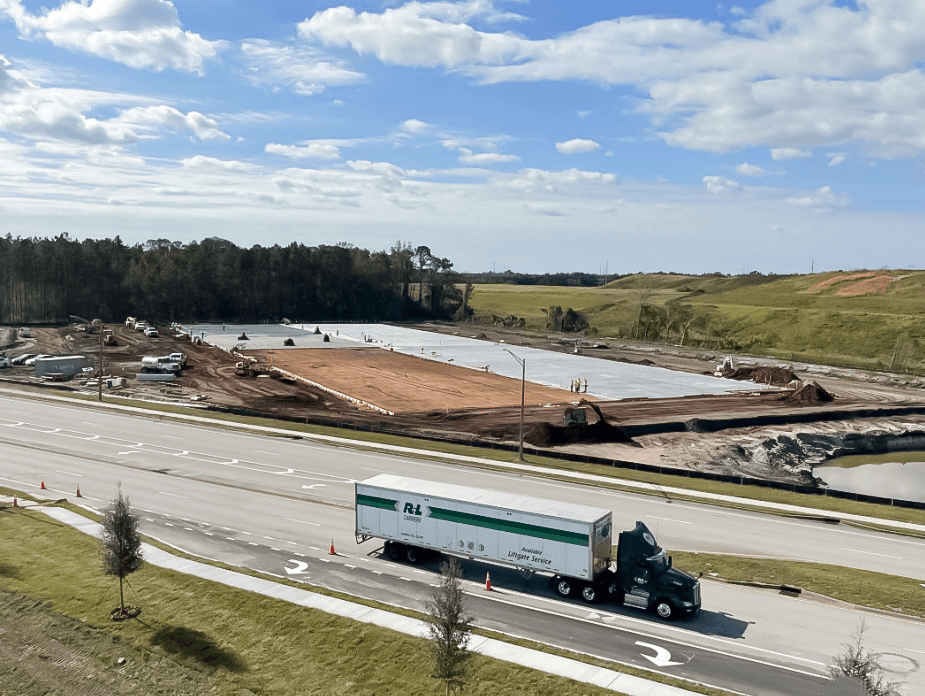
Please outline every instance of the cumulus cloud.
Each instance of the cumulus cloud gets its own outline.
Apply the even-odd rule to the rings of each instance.
[[[759,166],[747,163],[741,163],[736,168],[736,172],[741,175],[752,177],[759,177],[766,176],[767,172]]]
[[[837,166],[841,164],[847,159],[847,155],[845,153],[833,152],[825,155],[830,158],[828,165],[829,167]]]
[[[52,10],[45,10],[40,14],[31,14],[23,6],[21,0],[1,0],[0,10],[13,19],[21,35],[27,37],[42,36],[58,47],[85,52],[135,68],[145,68],[159,71],[166,68],[202,74],[204,61],[215,57],[224,42],[204,40],[200,35],[183,30],[175,6],[168,0],[94,0],[82,3],[69,1]]]
[[[477,165],[514,162],[519,161],[519,157],[515,155],[489,152],[485,153],[473,153],[469,148],[459,147],[460,154],[459,161],[464,164]]]
[[[787,203],[792,205],[811,208],[818,212],[827,212],[835,208],[846,207],[850,202],[846,196],[835,194],[832,190],[830,186],[826,185],[803,195],[791,197],[786,199]]]
[[[787,147],[782,148],[772,148],[771,153],[772,158],[776,161],[812,157],[811,152],[795,148]]]
[[[295,159],[324,159],[328,160],[339,159],[341,155],[339,147],[331,142],[325,141],[310,141],[299,145],[266,144],[265,151],[269,154],[276,154]]]
[[[409,2],[376,14],[339,6],[322,11],[298,25],[302,38],[374,55],[383,62],[411,66],[440,67],[471,76],[484,83],[550,80],[583,80],[604,85],[629,84],[648,94],[637,107],[660,126],[659,136],[672,146],[717,152],[762,145],[779,151],[798,150],[844,142],[862,143],[878,157],[910,156],[925,148],[925,5],[914,0],[871,0],[861,3],[836,3],[829,0],[770,0],[756,7],[732,13],[733,24],[678,18],[635,16],[602,21],[550,38],[531,39],[508,31],[483,31],[472,26],[489,12],[490,3]]]
[[[410,119],[405,121],[399,126],[400,130],[409,133],[414,133],[414,134],[426,132],[431,128],[431,125],[417,119]]]
[[[312,47],[286,45],[259,39],[249,39],[242,42],[240,47],[246,62],[245,78],[253,84],[266,86],[274,90],[289,89],[301,95],[313,95],[323,92],[327,86],[349,84],[362,80],[364,75],[345,66],[343,62],[331,57]]]
[[[575,138],[564,142],[559,142],[555,144],[557,151],[563,154],[571,154],[592,152],[600,148],[600,144],[592,140],[579,138]]]
[[[196,111],[191,111],[185,114],[173,107],[165,105],[134,107],[121,112],[113,122],[127,125],[132,127],[134,131],[159,129],[164,127],[179,131],[184,130],[190,130],[201,140],[223,140],[231,137],[219,129],[216,121]]]
[[[737,182],[721,176],[715,175],[709,175],[702,177],[708,191],[715,194],[734,192],[741,190],[741,185]]]

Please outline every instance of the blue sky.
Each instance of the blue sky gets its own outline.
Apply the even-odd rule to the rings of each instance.
[[[100,0],[58,3],[0,0],[0,233],[22,236],[120,237],[129,244],[160,238],[186,242],[216,235],[242,246],[346,243],[383,251],[400,241],[428,247],[463,271],[560,271],[797,272],[865,268],[920,268],[918,233],[924,221],[922,151],[925,146],[925,4],[918,0],[777,0],[726,5],[703,1],[469,0],[462,2],[253,2],[249,0]]]

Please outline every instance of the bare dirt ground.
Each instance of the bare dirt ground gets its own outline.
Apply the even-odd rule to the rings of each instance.
[[[489,373],[375,348],[349,348],[325,350],[299,349],[247,353],[266,363],[395,414],[442,410],[446,412],[472,408],[520,407],[522,387],[521,381]],[[570,392],[528,383],[524,391],[525,403],[566,405],[580,397]]]
[[[128,378],[122,396],[170,402],[246,409],[277,417],[373,426],[414,436],[457,437],[516,443],[520,419],[520,381],[378,349],[279,350],[256,353],[261,361],[301,376],[315,385],[294,380],[236,376],[233,356],[216,347],[196,345],[171,335],[165,327],[154,340],[120,325],[114,326],[118,346],[104,348],[105,373]],[[637,463],[793,480],[805,480],[805,472],[778,472],[767,466],[729,464],[724,450],[782,435],[799,437],[800,433],[867,432],[898,427],[889,414],[859,419],[852,412],[908,407],[925,409],[923,382],[898,376],[798,365],[757,369],[755,375],[794,375],[805,382],[814,381],[834,397],[834,401],[794,400],[788,394],[760,392],[717,396],[699,396],[671,399],[642,399],[597,403],[606,422],[598,427],[599,417],[588,407],[588,430],[562,432],[564,409],[581,397],[570,392],[528,384],[524,417],[528,442],[540,447]],[[694,373],[714,372],[724,355],[661,345],[598,342],[596,348],[582,347],[585,354],[605,359],[647,364]],[[100,340],[69,327],[33,327],[33,339],[17,339],[11,331],[0,349],[12,357],[26,352],[79,353],[96,358]],[[466,325],[430,324],[414,327],[448,333],[471,332],[489,340],[566,352],[575,350],[574,338],[519,330]],[[143,355],[161,355],[178,350],[188,354],[187,366],[178,380],[168,383],[143,383],[135,379]],[[0,371],[0,375],[22,384],[35,383],[31,368],[15,367]],[[810,426],[799,424],[807,415],[836,413],[837,419]],[[700,421],[729,421],[730,426],[709,433],[690,424]],[[389,416],[356,402],[368,402],[395,413]],[[904,421],[916,427],[920,418],[904,415]],[[769,416],[777,419],[773,427],[766,424]],[[742,424],[742,419],[752,419],[756,425]],[[739,367],[749,359],[737,359]]]

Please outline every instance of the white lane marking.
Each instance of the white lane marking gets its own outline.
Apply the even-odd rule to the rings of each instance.
[[[190,499],[189,497],[171,493],[160,491],[158,493],[166,496],[178,498],[183,499]]]
[[[225,536],[226,540],[236,541],[237,539],[233,537],[226,537]]]
[[[259,546],[259,544],[255,542],[248,542],[249,545],[258,546]]]
[[[294,555],[301,557],[306,557],[306,555],[298,552],[294,552]]]
[[[281,456],[280,453],[258,450],[255,449],[254,451],[260,453],[275,456]]]
[[[351,569],[356,569],[357,566],[346,564],[345,563],[345,567]]]
[[[824,673],[806,671],[792,667],[743,655],[739,655],[714,648],[656,635],[648,634],[638,629],[608,624],[603,624],[583,618],[533,606],[533,611],[600,626],[605,625],[614,630],[656,640],[669,641],[675,644],[695,649],[704,650],[728,657],[764,665],[814,677],[825,677]],[[827,667],[825,663],[793,655],[721,639],[715,639],[711,636],[701,635],[701,638],[713,639],[722,644],[727,644],[805,663],[817,666],[821,669]],[[485,592],[473,593],[467,593],[487,600],[515,606],[523,606],[498,596],[489,596]],[[636,620],[624,616],[620,618],[628,620],[632,623],[645,624],[645,620]],[[666,630],[684,633],[684,629],[674,629],[665,626]],[[551,603],[562,603],[557,600],[545,600]],[[516,595],[520,593],[509,592]]]
[[[83,421],[81,421],[81,424],[83,424],[99,428],[103,428],[106,427],[95,423]]]
[[[636,645],[652,649],[657,653],[654,657],[645,653],[639,653],[645,658],[652,662],[656,666],[661,667],[676,666],[684,663],[671,661],[671,654],[668,650],[657,645],[640,641],[636,641]]]
[[[295,564],[295,568],[284,567],[284,569],[288,575],[307,573],[308,563],[294,559],[290,559],[286,562]]]
[[[275,541],[275,539],[273,537],[267,536],[262,537],[267,540]]]
[[[293,518],[283,518],[289,521],[306,524],[319,527],[322,526],[318,523],[310,522],[309,521],[301,520]]]
[[[372,571],[373,574],[381,575],[384,573],[381,571],[374,571],[376,570]]]
[[[311,550],[320,551],[320,548],[312,546],[309,546],[309,547]]]
[[[408,578],[404,577],[399,577],[400,580],[403,580],[408,582],[412,582],[412,580]]]
[[[211,537],[215,535],[213,533],[205,532],[204,533],[204,534]]]
[[[176,436],[166,435],[161,435],[159,436],[168,439],[183,440],[186,438]]]
[[[646,515],[649,519],[653,519],[663,521],[668,521],[673,522],[690,525],[692,525],[695,523],[688,521],[684,521],[670,518],[666,518],[650,515]]]
[[[79,477],[83,477],[83,474],[73,473],[75,472],[70,472],[62,470],[54,470],[58,473],[64,474],[67,475]]]
[[[281,549],[274,547],[269,547],[274,551],[281,551]]]
[[[165,521],[165,526],[173,527],[174,525],[172,523],[166,522]]]
[[[899,560],[902,560],[902,557],[890,555],[876,553],[862,550],[847,548],[842,547],[842,550],[857,553]]]

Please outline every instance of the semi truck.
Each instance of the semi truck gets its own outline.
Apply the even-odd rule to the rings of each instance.
[[[638,521],[634,529],[619,533],[616,555],[613,559],[612,511],[509,493],[427,481],[389,474],[381,474],[355,483],[356,539],[358,544],[374,539],[384,540],[383,549],[388,558],[417,563],[433,552],[505,566],[530,574],[538,572],[550,576],[553,589],[562,597],[579,596],[589,603],[608,600],[631,607],[654,611],[664,620],[698,612],[701,604],[699,579],[672,566],[671,557],[665,554],[646,525]]]

